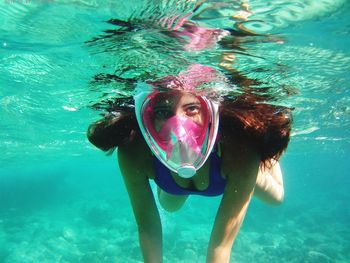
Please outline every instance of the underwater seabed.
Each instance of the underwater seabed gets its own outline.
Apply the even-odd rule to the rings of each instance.
[[[142,262],[134,220],[125,190],[114,157],[106,157],[97,152],[90,160],[72,160],[65,162],[47,164],[41,167],[37,164],[27,167],[23,166],[21,173],[5,170],[1,171],[0,198],[0,262],[11,263],[64,262],[68,263],[129,262]],[[235,244],[230,262],[244,263],[253,262],[262,263],[266,262],[311,263],[336,262],[343,263],[350,261],[349,194],[348,188],[349,184],[348,171],[349,155],[345,154],[335,157],[331,153],[320,156],[287,154],[282,161],[285,176],[286,198],[284,204],[278,207],[270,207],[254,199],[249,209],[243,225]],[[181,211],[173,214],[161,210],[161,215],[164,228],[164,262],[180,262],[184,263],[205,262],[206,249],[219,198],[191,197]]]

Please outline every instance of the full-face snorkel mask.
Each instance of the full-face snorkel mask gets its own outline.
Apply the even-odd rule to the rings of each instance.
[[[219,123],[218,103],[207,99],[205,96],[196,96],[192,92],[175,90],[160,91],[147,85],[138,84],[137,93],[134,97],[135,103],[135,111],[138,123],[145,140],[153,153],[167,168],[184,178],[189,178],[195,175],[197,170],[200,169],[208,158],[215,144],[217,136]],[[186,98],[190,98],[189,103],[186,103]]]

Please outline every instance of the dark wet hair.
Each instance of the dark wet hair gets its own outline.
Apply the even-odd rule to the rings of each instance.
[[[292,116],[291,109],[286,107],[259,102],[258,103],[254,95],[245,94],[238,97],[234,100],[228,99],[224,99],[220,105],[220,132],[222,131],[226,134],[240,138],[254,146],[260,155],[260,159],[264,162],[270,159],[278,160],[289,144],[292,122]]]
[[[282,153],[287,147],[289,142],[292,122],[291,109],[281,106],[258,102],[257,97],[252,94],[244,94],[232,99],[224,97],[219,106],[220,122],[219,130],[220,134],[228,134],[243,139],[253,145],[259,153],[261,161],[264,162],[272,158],[278,160]],[[118,107],[118,109],[109,113],[102,119],[90,125],[88,129],[87,136],[90,142],[98,148],[106,152],[111,152],[117,147],[132,141],[137,136],[141,136],[134,111],[129,107]]]
[[[134,113],[119,111],[107,115],[107,116],[100,120],[91,124],[88,129],[87,134],[88,139],[93,145],[102,150],[106,152],[112,151],[117,147],[121,145],[125,144],[131,141],[139,132],[137,121]]]

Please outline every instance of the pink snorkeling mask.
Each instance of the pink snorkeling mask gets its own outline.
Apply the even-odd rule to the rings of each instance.
[[[165,92],[160,91],[143,87],[139,93],[134,96],[135,102],[135,109],[137,120],[143,135],[153,154],[169,169],[184,178],[189,178],[195,175],[197,170],[203,165],[209,156],[215,144],[218,130],[218,105],[203,96],[197,96],[187,91],[176,91],[172,90]]]
[[[167,159],[178,159],[180,162],[183,155],[186,158],[190,154],[201,155],[200,147],[203,143],[203,137],[202,131],[204,130],[200,125],[193,121],[185,117],[181,116],[173,116],[166,121],[157,135],[156,135],[159,139],[157,144],[163,144]],[[177,156],[179,152],[181,155]]]

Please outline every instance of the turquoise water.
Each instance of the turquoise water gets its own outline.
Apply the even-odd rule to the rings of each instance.
[[[232,252],[231,262],[350,262],[350,195],[349,191],[350,113],[350,5],[345,1],[250,1],[252,13],[245,25],[255,32],[271,36],[254,36],[242,39],[237,50],[216,45],[202,51],[184,51],[182,42],[173,40],[156,22],[170,14],[187,14],[194,6],[194,1],[136,1],[132,3],[117,1],[37,1],[0,1],[0,170],[0,263],[47,262],[142,262],[132,213],[114,154],[108,157],[88,143],[85,134],[88,125],[99,118],[104,110],[96,110],[98,103],[129,96],[133,89],[124,81],[96,81],[95,77],[110,74],[127,79],[146,79],[177,73],[190,63],[201,63],[217,68],[224,53],[236,56],[232,66],[247,77],[265,82],[253,88],[266,90],[271,102],[294,107],[294,123],[292,141],[281,161],[285,180],[286,200],[280,207],[269,207],[257,200],[253,200]],[[164,229],[164,262],[205,262],[206,249],[219,198],[192,197],[180,212],[173,214],[160,210]],[[212,8],[193,19],[200,25],[213,28],[234,28],[238,21],[231,17],[242,11],[237,1],[216,1],[216,10],[209,0],[201,8]],[[111,34],[118,26],[105,22],[113,18],[130,19],[135,29],[123,34]],[[239,87],[226,87],[232,91],[239,91]]]

